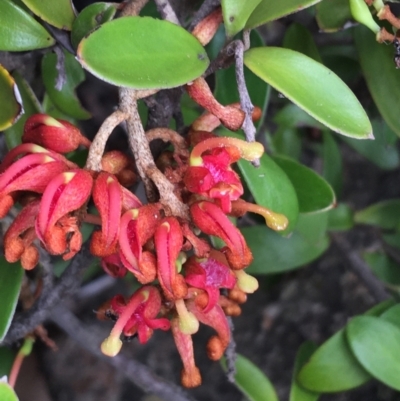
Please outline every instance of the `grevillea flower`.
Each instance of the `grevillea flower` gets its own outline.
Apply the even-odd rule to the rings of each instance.
[[[121,334],[130,337],[137,334],[140,343],[144,344],[149,340],[153,333],[154,329],[168,330],[170,326],[169,320],[165,318],[157,318],[161,308],[161,297],[159,291],[154,286],[143,286],[132,295],[127,303],[122,296],[115,296],[112,300],[110,306],[110,312],[116,318],[116,322],[108,338],[104,340],[101,346],[102,351],[105,355],[114,356],[118,354],[122,346],[122,342],[120,338]]]
[[[213,251],[211,256],[209,258],[199,259],[191,256],[185,264],[185,279],[187,283],[194,287],[205,290],[208,295],[208,302],[203,311],[205,313],[209,312],[217,303],[220,295],[219,289],[222,288],[232,289],[236,283],[236,278],[234,274],[227,265],[212,257],[216,255],[217,251]]]
[[[114,175],[104,172],[100,172],[94,182],[92,194],[94,202],[101,218],[101,231],[97,231],[93,233],[90,248],[92,255],[103,257],[115,253],[119,235],[119,230],[122,202],[122,190],[118,181]]]
[[[250,265],[253,259],[250,249],[249,249],[243,236],[219,207],[213,203],[206,201],[199,201],[190,206],[190,212],[194,223],[203,233],[216,236],[222,239],[225,243],[227,247],[222,250],[226,257],[232,269],[241,269]]]
[[[180,326],[179,319],[174,317],[171,321],[171,329],[177,349],[180,355],[181,359],[183,363],[183,369],[181,373],[181,382],[183,386],[187,388],[191,388],[196,387],[200,385],[202,380],[200,372],[195,363],[194,357],[192,336],[190,334],[186,334],[181,331]]]
[[[23,157],[12,164],[0,175],[0,218],[4,217],[8,212],[15,202],[13,196],[16,191],[31,191],[41,193],[44,191],[50,181],[58,174],[67,170],[68,166],[63,162],[56,159],[46,154],[38,153],[34,154],[29,154]]]
[[[120,257],[123,264],[143,285],[154,280],[156,276],[156,260],[154,255],[148,251],[143,251],[143,246],[153,235],[160,221],[160,208],[158,204],[148,204],[136,209],[129,209],[122,217],[120,223],[119,243],[120,251]]]
[[[197,103],[205,109],[216,116],[224,126],[233,131],[236,131],[241,128],[245,117],[245,113],[242,110],[230,105],[226,106],[221,105],[215,98],[205,79],[200,77],[185,86],[190,97]]]
[[[127,270],[123,264],[119,255],[119,253],[115,253],[101,258],[101,266],[105,272],[109,275],[114,278],[121,278],[125,276],[127,272]]]
[[[37,199],[28,203],[17,216],[5,234],[4,239],[4,247],[6,260],[11,263],[21,260],[22,267],[27,270],[33,269],[37,265],[39,258],[39,254],[37,248],[31,243],[37,238],[35,230],[35,222],[39,209],[40,200]]]
[[[159,225],[154,235],[154,239],[157,256],[157,273],[160,284],[167,299],[172,300],[180,299],[185,297],[187,293],[187,286],[183,276],[176,271],[181,267],[178,257],[182,248],[183,242],[183,234],[179,223],[177,219],[173,217],[166,217]]]
[[[243,188],[239,177],[232,169],[230,165],[242,158],[250,161],[259,158],[263,153],[263,146],[256,142],[249,143],[235,138],[219,137],[212,137],[199,142],[192,150],[189,161],[190,165],[184,177],[184,183],[189,191],[203,195],[213,199],[218,199],[221,205],[222,210],[226,213],[230,212],[231,206],[231,201],[236,200],[243,194]]]
[[[7,154],[2,161],[0,165],[0,173],[3,173],[8,167],[19,159],[27,155],[32,154],[41,154],[51,156],[53,159],[64,162],[69,168],[73,169],[78,167],[76,164],[70,161],[62,155],[56,152],[47,149],[43,147],[33,143],[24,143],[17,146],[11,150]]]
[[[67,121],[63,120],[58,120],[46,114],[34,114],[26,121],[22,138],[22,142],[27,143],[31,142],[45,147],[56,152],[65,153],[76,150],[81,145],[82,145],[88,148],[90,145],[90,141],[82,135],[79,129]]]
[[[207,344],[207,354],[210,359],[215,361],[221,358],[230,341],[230,331],[229,324],[222,308],[217,304],[206,313],[205,313],[203,309],[198,306],[195,300],[190,300],[187,304],[188,310],[193,313],[200,322],[213,328],[218,334],[210,338]]]
[[[91,174],[87,171],[79,169],[62,173],[53,178],[44,191],[40,206],[39,213],[36,222],[36,233],[45,246],[49,253],[57,255],[63,255],[64,260],[74,256],[81,247],[82,241],[82,236],[79,229],[80,221],[79,217],[73,213],[82,207],[88,199],[91,193],[93,180]]]

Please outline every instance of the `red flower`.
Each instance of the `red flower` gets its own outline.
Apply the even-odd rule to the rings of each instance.
[[[0,176],[0,218],[4,217],[8,212],[14,203],[14,193],[17,191],[31,191],[41,193],[44,191],[50,181],[58,174],[67,170],[68,166],[63,162],[57,160],[48,154],[38,153],[34,153],[25,156],[11,164]]]
[[[230,267],[234,269],[241,269],[248,266],[252,261],[252,255],[243,236],[240,232],[218,206],[210,202],[202,201],[193,204],[190,208],[190,212],[194,223],[203,233],[216,236],[222,239],[225,243],[227,247],[222,250],[228,260]]]
[[[39,209],[40,200],[37,199],[28,203],[17,216],[5,234],[4,239],[4,247],[6,260],[11,263],[15,262],[21,259],[21,264],[24,269],[28,270],[32,269],[37,265],[39,258],[39,254],[37,248],[31,243],[37,238],[35,230],[35,222]]]
[[[151,252],[142,250],[143,246],[153,235],[159,223],[160,218],[159,207],[156,203],[142,206],[138,209],[132,209],[127,211],[122,217],[120,223],[120,232],[119,236],[120,256],[122,262],[125,267],[134,274],[139,281],[143,284],[149,283],[155,279],[156,275],[156,262],[155,257]]]
[[[172,300],[180,299],[185,297],[187,293],[187,287],[183,276],[178,273],[177,269],[180,267],[178,257],[183,245],[183,235],[179,223],[175,217],[166,217],[158,227],[155,233],[154,238],[157,255],[157,273],[160,284],[167,299]]]
[[[190,166],[187,170],[184,180],[185,185],[189,191],[214,199],[218,199],[221,205],[222,210],[226,213],[230,212],[231,208],[231,201],[237,200],[243,193],[243,188],[239,177],[232,169],[230,165],[238,160],[242,157],[248,160],[253,160],[260,157],[263,153],[263,149],[262,145],[256,142],[249,143],[235,138],[219,137],[212,137],[199,142],[192,150],[190,158]]]
[[[130,338],[137,333],[140,343],[144,344],[149,340],[153,333],[154,329],[168,330],[170,326],[169,320],[165,318],[156,318],[161,308],[161,297],[158,290],[152,286],[143,286],[131,296],[127,303],[122,296],[118,295],[111,300],[111,313],[117,320],[108,338],[103,341],[101,348],[103,353],[109,356],[114,356],[118,354],[122,346],[122,342],[120,338],[121,333]]]
[[[76,150],[81,145],[82,145],[88,148],[90,145],[90,141],[82,135],[79,129],[67,121],[63,120],[57,120],[50,116],[45,114],[35,114],[28,118],[25,124],[24,131],[22,138],[22,142],[27,143],[31,142],[45,147],[56,152],[65,153]]]
[[[63,259],[68,259],[75,255],[81,247],[82,241],[82,236],[79,229],[80,221],[79,217],[75,212],[83,206],[88,199],[91,193],[93,179],[88,171],[78,169],[60,174],[53,178],[44,191],[38,216],[36,222],[36,233],[45,246],[49,253],[57,255],[63,255]]]
[[[192,256],[185,264],[185,279],[187,283],[194,287],[205,290],[208,295],[208,303],[202,312],[206,313],[210,311],[218,302],[220,294],[219,289],[224,288],[232,289],[236,283],[236,277],[226,264],[212,257],[217,253],[214,250],[211,257],[206,259],[198,259]]]
[[[93,191],[93,199],[101,218],[101,231],[93,232],[90,249],[93,255],[102,257],[110,255],[116,252],[116,248],[119,234],[120,219],[122,206],[122,189],[116,177],[111,174],[104,172],[100,172],[94,182]]]

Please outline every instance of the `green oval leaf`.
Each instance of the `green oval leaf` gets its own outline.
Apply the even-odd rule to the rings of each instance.
[[[357,316],[348,323],[346,333],[349,344],[355,356],[360,363],[370,374],[390,387],[400,391],[400,362],[398,356],[400,353],[400,329],[394,324],[379,318],[371,316]]]
[[[0,379],[4,376],[9,376],[15,357],[15,352],[14,352],[9,348],[1,345],[0,350]]]
[[[243,29],[249,17],[261,0],[248,0],[244,2],[239,1],[235,0],[222,0],[221,2],[224,22],[226,32],[228,37],[233,37],[237,33]]]
[[[397,304],[386,310],[380,317],[380,318],[392,323],[393,324],[400,328],[400,304]]]
[[[354,35],[357,51],[358,51],[360,64],[369,90],[374,101],[381,115],[392,130],[400,137],[400,123],[398,109],[398,104],[400,104],[400,91],[393,89],[399,87],[400,83],[400,76],[394,65],[393,58],[393,47],[377,43],[374,34],[367,28],[360,26],[354,29]]]
[[[300,53],[287,49],[271,47],[249,49],[245,54],[244,61],[249,69],[315,118],[333,130],[343,135],[361,139],[372,138],[372,127],[366,114],[356,97],[342,80],[330,70],[314,60]]]
[[[354,214],[351,208],[347,205],[343,203],[339,203],[336,207],[328,212],[328,230],[335,231],[343,231],[351,229],[354,226],[353,215]]]
[[[116,85],[139,89],[168,88],[175,87],[189,82],[200,76],[208,66],[209,62],[206,52],[195,37],[182,28],[169,22],[148,17],[122,17],[104,24],[81,41],[78,47],[77,56],[82,66],[99,78]]]
[[[327,219],[326,213],[322,214],[300,215],[296,228],[288,239],[264,226],[255,226],[242,228],[241,230],[252,251],[254,260],[247,270],[250,274],[263,274],[280,273],[303,266],[319,257],[329,247],[329,240],[325,233],[326,229]]]
[[[309,30],[302,25],[297,23],[293,23],[286,31],[283,42],[283,47],[293,50],[297,51],[321,63],[322,63],[321,57],[315,43],[312,35]]]
[[[389,287],[393,289],[400,289],[400,266],[392,259],[385,253],[377,251],[378,252],[365,252],[362,256],[365,261],[377,277]]]
[[[73,55],[67,52],[64,52],[64,68],[61,74],[65,74],[65,81],[60,91],[56,88],[56,84],[59,73],[57,69],[57,55],[53,53],[47,53],[42,60],[42,77],[47,92],[52,101],[59,110],[72,117],[78,119],[89,119],[91,116],[81,105],[76,95],[75,90],[78,85],[85,80],[85,73],[82,68]]]
[[[295,189],[298,201],[300,213],[313,213],[326,211],[333,208],[336,202],[335,195],[332,188],[324,179],[311,169],[289,158],[282,156],[274,156],[273,159],[278,165],[286,173]]]
[[[348,390],[360,386],[372,378],[362,367],[352,353],[347,343],[344,329],[339,331],[318,348],[301,370],[298,376],[298,380],[300,384],[311,391],[324,393],[329,392],[336,392]]]
[[[54,45],[55,41],[45,29],[31,16],[22,9],[9,0],[2,0],[0,3],[0,51],[24,51],[45,48]]]
[[[396,136],[385,123],[386,122],[376,120],[372,122],[375,139],[374,141],[360,141],[352,138],[342,137],[343,140],[360,154],[382,169],[390,170],[398,167],[400,162],[399,152],[396,145],[398,145],[392,139],[393,137],[398,139]]]
[[[117,8],[115,3],[98,2],[100,3],[95,3],[83,9],[74,21],[72,26],[71,39],[73,46],[76,48],[81,40],[91,31],[100,25],[108,21],[112,20],[116,12]]]
[[[394,200],[383,201],[375,204],[355,213],[354,219],[356,223],[368,224],[370,225],[377,226],[383,229],[394,229],[398,227],[400,222],[400,199],[392,199]]]
[[[336,140],[330,132],[324,131],[323,134],[322,157],[323,161],[323,169],[322,176],[327,180],[334,190],[338,198],[342,192],[343,180],[343,170],[342,155]]]
[[[279,401],[274,388],[267,376],[255,365],[251,361],[240,354],[236,354],[236,367],[235,384],[244,395],[251,401]]]
[[[271,139],[271,143],[270,145],[274,153],[284,155],[292,158],[293,159],[298,160],[300,156],[302,147],[302,140],[300,132],[296,129],[280,126],[274,133]]]
[[[15,124],[14,124],[6,130],[4,131],[6,143],[9,150],[10,150],[20,144],[26,120],[33,114],[42,112],[42,108],[33,91],[29,85],[25,80],[19,73],[15,71],[12,75],[17,85],[22,99],[22,103],[24,112]]]
[[[22,0],[27,7],[35,14],[43,20],[48,23],[60,29],[71,30],[72,26],[75,16],[73,5],[71,0]]]
[[[316,19],[319,27],[321,31],[328,32],[334,32],[343,28],[345,24],[352,20],[351,12],[350,11],[349,0],[332,0],[328,1],[322,1],[316,5]]]
[[[22,105],[21,96],[17,86],[14,79],[4,67],[0,63],[0,131],[6,129],[16,123],[24,111]]]
[[[3,401],[18,401],[18,398],[15,392],[11,386],[8,383],[0,381],[0,399]]]
[[[317,3],[322,0],[282,0],[278,1],[262,0],[260,4],[258,5],[250,16],[246,24],[245,28],[248,29],[254,28],[258,26],[277,19],[287,15],[301,10],[311,6]]]
[[[310,391],[300,386],[296,378],[298,373],[316,349],[316,345],[309,340],[301,345],[297,353],[296,358],[290,393],[290,397],[289,401],[317,401],[319,397],[319,394]]]
[[[19,263],[9,263],[2,257],[0,257],[0,291],[2,302],[2,306],[0,310],[0,342],[2,341],[6,334],[11,323],[19,295],[23,274],[24,271]]]

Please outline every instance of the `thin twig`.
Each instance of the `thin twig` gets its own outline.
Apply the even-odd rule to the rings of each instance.
[[[56,65],[57,75],[55,84],[55,88],[57,91],[61,91],[67,80],[67,78],[65,68],[65,55],[63,51],[60,47],[56,46],[54,49],[57,59]]]
[[[255,137],[256,129],[252,120],[252,114],[254,107],[251,101],[247,88],[244,75],[243,59],[244,47],[243,41],[236,40],[231,43],[230,47],[234,52],[235,57],[236,77],[237,84],[240,98],[240,102],[241,108],[245,113],[245,118],[243,123],[242,128],[245,134],[247,141],[251,142],[255,141]]]
[[[122,374],[140,388],[147,393],[151,393],[166,401],[196,401],[191,397],[185,393],[183,389],[176,385],[168,382],[154,373],[146,366],[134,360],[132,360],[120,355],[110,358],[103,355],[100,350],[100,339],[94,337],[92,333],[84,329],[84,325],[80,322],[72,312],[63,306],[59,305],[52,312],[50,319],[64,331],[83,348],[95,356],[107,362],[114,367]]]
[[[231,339],[229,344],[226,350],[225,351],[225,356],[226,360],[227,368],[226,376],[229,382],[234,383],[235,383],[236,367],[236,360],[237,356],[236,349],[236,343],[233,337],[234,326],[232,318],[229,315],[227,318],[228,321],[231,334]]]
[[[177,25],[181,25],[178,18],[169,1],[167,0],[155,0],[156,5],[158,11],[163,19],[173,23]]]
[[[59,279],[55,282],[53,288],[45,287],[41,295],[31,309],[17,314],[3,342],[5,344],[10,344],[24,337],[47,319],[51,312],[52,308],[56,306],[61,300],[65,300],[66,297],[76,292],[81,282],[81,276],[85,268],[89,266],[94,257],[89,253],[89,245],[87,242],[74,258]]]
[[[339,234],[332,234],[331,236],[335,244],[339,249],[344,258],[348,260],[351,269],[359,278],[364,284],[377,302],[382,302],[390,297],[381,281],[374,275],[369,267],[359,255],[357,251],[352,248],[350,244],[344,236]]]
[[[203,19],[213,11],[219,6],[220,6],[220,0],[205,0],[199,9],[193,17],[192,21],[189,25],[188,30],[190,31]]]

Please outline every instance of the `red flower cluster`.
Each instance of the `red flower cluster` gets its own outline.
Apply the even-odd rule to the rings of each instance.
[[[8,230],[4,239],[6,259],[11,262],[20,260],[25,269],[32,269],[38,263],[38,252],[34,242],[37,238],[49,253],[69,259],[81,249],[82,239],[80,226],[83,221],[90,221],[102,227],[92,235],[90,249],[92,254],[100,258],[103,269],[113,277],[124,277],[129,271],[143,285],[127,299],[118,294],[99,310],[98,316],[115,320],[115,326],[101,347],[105,354],[115,356],[122,346],[121,336],[127,338],[137,335],[141,343],[147,342],[155,329],[171,330],[183,362],[182,382],[187,388],[201,384],[201,377],[193,356],[192,336],[198,329],[200,322],[214,328],[217,334],[208,341],[207,351],[210,359],[219,360],[228,345],[231,336],[226,315],[238,315],[247,293],[253,292],[258,286],[257,281],[243,271],[252,262],[252,254],[243,236],[227,215],[238,217],[249,211],[263,214],[268,225],[276,229],[286,228],[286,217],[241,200],[243,188],[238,175],[230,166],[241,158],[253,161],[263,154],[263,145],[230,138],[218,137],[209,132],[221,123],[214,114],[206,114],[194,123],[186,144],[176,143],[176,133],[164,129],[160,131],[174,145],[174,151],[163,152],[156,164],[173,185],[175,195],[189,211],[187,218],[172,215],[169,209],[161,202],[144,204],[124,186],[131,185],[134,176],[130,159],[118,152],[110,152],[103,155],[101,172],[97,172],[81,169],[61,154],[75,150],[79,145],[90,146],[90,142],[72,124],[43,115],[36,115],[27,120],[22,144],[11,151],[0,165],[0,217],[4,217],[17,200],[23,208]],[[87,215],[87,203],[92,200],[98,212],[98,216]],[[225,245],[218,249],[212,246],[207,236],[219,238]],[[242,119],[242,111],[233,106],[230,108]]]

